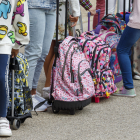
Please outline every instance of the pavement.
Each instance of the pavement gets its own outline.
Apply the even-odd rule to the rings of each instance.
[[[112,96],[108,99],[104,98],[100,99],[100,103],[95,103],[93,102],[82,110],[77,110],[75,115],[69,115],[69,111],[60,111],[59,114],[53,114],[50,106],[46,112],[38,113],[38,117],[35,112],[32,112],[32,119],[27,119],[21,126],[18,130],[12,130],[13,136],[8,138],[0,138],[0,140],[140,140],[140,82],[135,80],[134,83],[136,89],[137,95],[135,98],[121,97]],[[45,76],[43,68],[39,81],[37,90],[41,93],[44,86],[45,80]],[[122,85],[122,81],[116,85],[119,89]]]

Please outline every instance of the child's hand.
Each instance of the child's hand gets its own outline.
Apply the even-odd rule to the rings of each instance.
[[[11,56],[12,54],[12,58],[16,57],[19,52],[19,49],[12,49]]]
[[[76,25],[79,17],[73,17],[70,15],[69,17],[71,22],[75,22],[74,23],[71,27],[77,26]]]
[[[92,6],[89,10],[89,11],[91,14],[91,16],[94,16],[96,13],[96,9]]]

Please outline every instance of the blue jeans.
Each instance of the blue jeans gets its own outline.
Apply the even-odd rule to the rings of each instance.
[[[28,78],[29,88],[32,89],[36,89],[42,68],[44,64],[46,56],[48,55],[51,43],[54,33],[56,21],[56,11],[52,10],[40,9],[33,8],[35,9],[29,9],[30,27],[30,42],[25,48],[25,57],[27,58],[29,65],[29,74]]]
[[[127,89],[131,89],[134,88],[132,76],[131,63],[130,56],[130,52],[132,47],[135,43],[140,37],[140,29],[130,28],[132,27],[127,26],[124,31],[119,43],[117,49],[118,58],[120,66],[122,73],[124,87]]]
[[[0,61],[1,59],[0,64],[0,117],[6,117],[7,113],[6,109],[8,104],[6,103],[8,103],[9,95],[8,81],[8,77],[9,63],[9,55],[7,54],[0,54]]]

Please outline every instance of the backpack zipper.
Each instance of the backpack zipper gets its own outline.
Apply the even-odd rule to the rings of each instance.
[[[74,75],[72,69],[72,58],[73,54],[77,51],[78,48],[79,50],[79,47],[75,47],[73,52],[71,54],[70,67],[71,79],[71,83],[74,83]]]
[[[98,46],[105,46],[103,45],[97,45],[96,43],[96,46],[93,52],[92,61],[92,66],[91,66],[93,70],[94,64],[94,62],[96,50]]]
[[[95,37],[91,39],[87,39],[84,43],[82,47],[82,53],[84,50],[84,48],[86,44],[88,41],[92,41],[96,39],[98,36]]]
[[[79,46],[77,42],[72,42],[72,44],[70,45],[65,57],[65,59],[62,71],[62,81],[64,78],[64,74],[66,61],[68,54],[71,48],[74,44]],[[69,43],[70,43],[70,42],[69,41]]]
[[[24,61],[18,56],[17,57],[23,62],[24,66],[24,71],[23,71],[25,76],[26,76],[25,72],[25,65],[26,65]],[[28,82],[26,77],[25,78],[25,83],[28,88]]]
[[[97,62],[99,58],[99,56],[101,52],[104,48],[110,48],[112,47],[108,46],[103,48],[99,51],[95,64],[96,62],[95,70],[97,70]]]
[[[80,74],[80,65],[83,61],[87,61],[89,63],[86,59],[81,61],[80,61],[78,65],[78,77],[80,88],[80,90],[83,94],[83,86],[81,80],[82,82],[81,77],[87,70],[90,74],[92,78],[91,72],[91,69],[89,68],[85,70],[85,71]]]

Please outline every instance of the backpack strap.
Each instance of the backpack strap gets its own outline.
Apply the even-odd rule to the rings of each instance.
[[[122,33],[122,31],[120,25],[115,21],[108,19],[106,20],[102,20],[101,23],[112,23],[116,25],[121,35]]]

